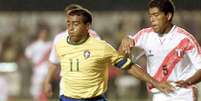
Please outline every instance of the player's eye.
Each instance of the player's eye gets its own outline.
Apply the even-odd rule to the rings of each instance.
[[[79,22],[72,23],[76,26],[80,25],[79,24]]]
[[[155,13],[154,16],[157,17],[160,15],[157,13]]]
[[[70,23],[65,24],[68,26],[70,26]]]

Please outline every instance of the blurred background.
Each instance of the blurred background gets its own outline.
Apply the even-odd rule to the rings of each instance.
[[[48,36],[48,40],[52,42],[55,35],[65,30],[65,19],[64,10],[65,6],[73,3],[79,4],[84,7],[92,11],[94,17],[93,24],[93,29],[100,35],[102,39],[106,41],[116,48],[118,48],[119,45],[123,36],[127,34],[134,34],[140,29],[149,25],[147,11],[147,4],[149,0],[0,0],[0,68],[3,72],[0,72],[0,96],[7,96],[5,101],[33,101],[30,93],[30,89],[32,81],[33,67],[34,69],[32,62],[25,55],[25,50],[30,44],[36,40],[39,30],[43,28],[47,29]],[[139,81],[127,74],[112,67],[110,70],[110,74],[109,89],[107,93],[108,98],[112,101],[150,101],[150,95],[146,91],[146,87],[144,82]],[[176,8],[175,17],[174,15],[173,23],[184,28],[196,37],[199,43],[201,43],[201,0],[173,0],[175,4]],[[138,58],[137,63],[146,68],[146,58],[142,56],[143,57],[138,57],[138,53],[142,53],[142,50],[135,48],[134,51],[137,51],[133,55]],[[57,101],[58,93],[58,87],[59,77],[55,77],[55,82],[53,82],[54,88],[54,96],[48,99],[51,101]]]

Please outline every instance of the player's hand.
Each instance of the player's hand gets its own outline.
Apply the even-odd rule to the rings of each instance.
[[[43,89],[44,87],[44,91],[46,95],[46,96],[51,97],[53,95],[52,88],[51,84],[46,82],[45,81],[44,85]]]
[[[122,40],[121,44],[118,50],[121,54],[126,55],[130,54],[131,53],[131,49],[134,45],[133,41],[127,36],[125,36]]]
[[[186,88],[190,86],[189,82],[183,81],[185,80],[181,80],[176,82],[176,86]]]
[[[170,82],[165,81],[163,82],[158,82],[158,83],[154,85],[160,92],[167,94],[175,91],[175,87],[174,86],[170,84]]]

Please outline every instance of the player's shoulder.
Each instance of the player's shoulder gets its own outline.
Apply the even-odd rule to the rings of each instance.
[[[143,28],[138,32],[141,33],[149,33],[154,32],[153,28],[151,27],[146,27],[148,28]]]
[[[177,26],[176,25],[176,29],[175,27],[176,31],[175,29],[176,33],[186,35],[191,35],[188,31],[181,27]]]
[[[97,34],[97,32],[91,29],[88,30],[90,36],[95,38],[101,40],[100,36]]]
[[[67,34],[65,30],[64,32],[62,32],[56,35],[54,39],[54,40],[58,40],[65,36]]]
[[[48,46],[52,46],[53,42],[52,44],[52,41],[48,41],[47,44]]]
[[[91,41],[101,44],[103,44],[107,41],[103,40],[100,40],[92,36],[90,36]]]
[[[146,28],[144,28],[140,30],[135,34],[132,36],[128,36],[132,39],[137,39],[141,37],[145,37],[146,36],[147,37],[151,34],[149,33],[154,33],[154,30],[150,27]]]
[[[114,48],[111,44],[104,40],[99,40],[95,39],[99,42],[99,45],[96,46],[100,46],[104,49],[109,50],[107,49],[111,50],[110,49],[113,50],[114,50]]]
[[[183,37],[191,40],[195,40],[193,35],[189,32],[183,28],[178,26],[177,25],[175,29],[176,33],[177,34]]]
[[[53,44],[55,44],[61,40],[63,37],[64,39],[66,35],[67,37],[67,33],[68,32],[64,31],[60,33],[55,36],[54,39]]]
[[[89,37],[91,38],[91,43],[95,44],[97,46],[106,46],[111,45],[109,43],[104,40],[100,40],[93,37]]]
[[[138,31],[134,36],[134,37],[138,37],[147,35],[154,32],[154,30],[150,27],[146,28],[144,28]]]
[[[38,40],[36,40],[29,44],[29,47],[33,47],[37,46],[39,46],[37,45],[42,43]]]

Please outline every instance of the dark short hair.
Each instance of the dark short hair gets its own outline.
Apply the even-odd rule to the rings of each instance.
[[[76,4],[71,4],[67,6],[66,6],[64,10],[66,15],[70,10],[76,9],[80,9],[84,8],[80,5]]]
[[[92,24],[92,16],[91,12],[86,9],[74,9],[72,10],[67,14],[71,16],[77,15],[78,16],[82,16],[83,18],[83,20],[84,24],[88,23]]]
[[[158,9],[166,14],[168,13],[172,13],[173,16],[174,14],[175,7],[173,2],[171,1],[173,0],[150,0],[149,5],[148,3],[148,8],[150,8],[157,7]]]

